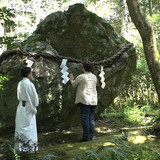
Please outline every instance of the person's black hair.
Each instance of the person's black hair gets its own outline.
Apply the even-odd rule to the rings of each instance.
[[[31,72],[31,68],[29,67],[25,67],[21,69],[21,74],[23,77],[27,77],[30,72]]]
[[[84,62],[83,64],[83,68],[86,70],[84,71],[92,72],[93,70],[93,63],[86,61],[88,62]]]

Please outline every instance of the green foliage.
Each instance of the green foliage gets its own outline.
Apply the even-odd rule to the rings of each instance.
[[[112,146],[106,147],[111,151],[111,155],[110,155],[108,160],[140,160],[158,160],[160,157],[160,153],[155,151],[151,149],[145,145],[138,145],[137,144],[136,149],[131,149],[128,142],[128,135],[126,133],[122,133],[122,135],[113,139],[112,142],[115,144]]]
[[[116,1],[114,10],[116,14],[116,18],[112,21],[111,22],[118,32],[125,36],[128,40],[135,44],[136,48],[137,56],[137,68],[132,78],[131,84],[116,98],[114,102],[114,103],[110,106],[119,108],[120,107],[122,108],[129,105],[132,106],[136,103],[136,104],[140,105],[144,105],[159,106],[158,99],[152,80],[148,66],[144,55],[143,46],[142,42],[139,35],[135,29],[135,28],[130,20],[128,12],[125,11],[125,5],[123,1]],[[152,17],[148,16],[149,14],[149,1],[141,0],[141,4],[145,14],[148,17],[152,24],[155,31],[156,37],[158,43],[157,44],[160,51],[160,27],[159,29],[160,21],[160,12],[158,5],[159,7],[158,1],[152,1],[153,3],[153,13]]]
[[[160,33],[160,26],[159,28],[160,22],[159,24],[160,20],[160,12],[155,11],[157,12],[153,14],[152,17],[148,17],[150,22],[153,24],[154,29],[156,36],[157,44],[159,51],[160,49],[160,35],[159,37]]]
[[[3,44],[7,45],[8,48],[11,48],[9,47],[13,45],[13,43],[17,37],[15,36],[12,37],[8,36],[2,36],[4,37],[0,37],[0,43]]]
[[[128,141],[128,135],[126,133],[122,132],[122,135],[119,136],[113,139],[112,141],[114,145],[110,146],[107,147],[107,148],[110,152],[110,154],[109,159],[112,160],[112,159],[117,160],[129,160],[128,157],[129,159],[129,155],[131,155],[131,151],[127,148],[129,148],[128,145],[125,144],[126,141]]]
[[[80,158],[76,158],[76,160],[159,160],[160,156],[160,153],[153,150],[147,146],[145,145],[137,145],[135,149],[132,149],[129,145],[128,138],[128,134],[127,134],[123,132],[121,133],[123,134],[117,137],[112,140],[113,145],[105,147],[104,146],[100,147],[95,151],[91,150],[86,151],[84,156]]]
[[[140,146],[138,151],[137,149],[134,153],[133,151],[133,154],[134,160],[143,160],[141,159],[146,160],[159,160],[160,158],[160,153],[156,151],[153,150],[146,145],[142,146]]]
[[[0,145],[0,152],[3,153],[3,157],[4,159],[15,160],[20,160],[20,157],[16,151],[13,146],[14,146],[14,140],[10,140],[6,142],[5,142]]]
[[[138,107],[140,106],[135,105],[133,108],[128,106],[124,109],[124,113],[125,117],[124,119],[131,123],[136,124],[144,124],[147,119],[146,120],[145,114],[146,114],[143,109],[143,107]]]
[[[23,152],[19,152],[14,149],[15,140],[11,139],[6,141],[5,142],[0,144],[0,153],[4,154],[3,155],[3,159],[6,160],[56,160],[60,159],[57,155],[53,154],[48,154],[42,157],[39,157],[37,153],[35,152],[36,153]],[[27,144],[28,148],[32,148],[31,147],[29,144],[29,142],[24,142],[26,146]]]
[[[11,26],[12,27],[15,27],[15,23],[13,19],[14,17],[15,19],[14,9],[10,9],[6,7],[2,7],[1,9],[0,7],[0,23],[4,23],[3,26],[5,29],[10,31]],[[14,41],[17,37],[15,36],[9,36],[5,34],[3,37],[0,37],[0,44],[4,44],[8,46],[8,47],[12,45]]]
[[[61,159],[59,157],[53,154],[48,154],[41,159],[43,160],[50,160]]]
[[[135,33],[135,29],[132,24],[129,18],[126,18],[125,20],[127,24],[125,26],[128,32],[130,39],[136,44],[137,56],[137,68],[135,74],[133,75],[132,82],[115,100],[113,104],[102,114],[102,117],[106,117],[113,121],[122,121],[123,123],[136,124],[142,124],[147,123],[152,121],[152,118],[145,117],[146,114],[156,112],[155,107],[159,105],[156,93],[145,58],[143,50],[143,45],[139,38],[132,36],[129,32]],[[19,30],[23,27],[23,31],[17,34],[14,29],[13,30],[13,35],[8,35],[0,38],[0,43],[6,45],[10,48],[15,40],[21,40],[27,38],[34,29],[36,25],[36,19],[43,19],[46,15],[54,11],[66,9],[72,2],[71,0],[64,0],[64,3],[60,6],[58,1],[49,1],[43,1],[39,4],[30,12],[17,12],[13,9],[5,7],[0,8],[0,21],[3,21],[6,32],[10,34],[10,29],[15,27],[15,22],[13,19],[16,12],[16,17],[21,16],[17,23],[16,29]],[[101,147],[96,151],[91,150],[87,151],[85,156],[76,160],[80,160],[145,160],[159,160],[160,158],[159,153],[154,151],[146,146],[137,146],[135,150],[131,150],[129,146],[124,143],[127,142],[127,135],[122,134],[122,136],[117,138],[113,140],[114,145],[107,147]],[[125,12],[123,1],[109,0],[104,0],[103,2],[98,0],[89,0],[86,4],[87,8],[89,5],[93,12],[94,12],[105,18],[115,27],[118,32],[123,34],[122,32],[124,17],[128,16]],[[45,156],[40,158],[35,154],[20,154],[15,151],[13,147],[14,143],[12,141],[8,141],[0,145],[0,151],[4,154],[4,158],[12,160],[12,159],[19,160],[20,156],[23,156],[23,160],[28,158],[33,160],[38,159],[50,160],[58,158],[55,154],[49,154]],[[158,1],[153,1],[153,17],[148,17],[153,25],[158,43],[159,49],[160,51],[160,29],[159,25],[160,23],[160,19],[159,6]],[[0,74],[0,89],[5,89],[3,85],[11,77],[8,75],[4,75]],[[148,1],[144,0],[141,0],[141,4],[144,12],[146,16],[149,15]],[[30,7],[34,1],[28,0],[18,0],[16,6],[25,6],[26,4]],[[105,154],[100,153],[106,148],[108,152]],[[8,2],[13,4],[14,1],[12,0]],[[0,129],[2,126],[0,122]],[[27,18],[32,21],[26,20]],[[109,17],[105,16],[109,14]],[[42,13],[41,15],[38,13]]]
[[[141,124],[142,125],[151,123],[157,117],[146,117],[147,114],[152,114],[154,113],[158,115],[159,111],[157,109],[153,109],[153,107],[148,105],[141,106],[137,105],[132,106],[134,107],[128,106],[127,106],[123,108],[113,108],[111,105],[111,107],[106,109],[104,113],[101,114],[101,117],[110,119],[110,121],[115,121],[113,122],[120,121],[121,121],[123,125],[128,124],[133,125],[137,124]]]
[[[0,7],[0,20],[3,21],[4,21],[5,25],[9,25],[10,26],[15,25],[15,22],[13,20],[14,16],[15,18],[14,9],[10,9],[6,7],[2,7],[1,9]]]
[[[124,132],[122,132],[122,134],[112,139],[112,145],[105,147],[106,146],[101,146],[96,149],[98,150],[89,150],[85,151],[85,155],[81,157],[77,158],[74,158],[73,156],[73,160],[159,160],[160,156],[160,153],[151,148],[150,149],[147,145],[141,144],[133,145],[131,146],[128,138],[128,134]],[[44,156],[39,156],[36,152],[35,154],[25,153],[18,153],[18,152],[14,150],[14,141],[12,140],[8,140],[0,145],[0,152],[3,153],[3,159],[6,160],[52,160],[56,160],[61,159],[61,158],[53,153],[52,155],[51,153]]]
[[[3,90],[4,90],[3,83],[9,80],[11,77],[9,74],[9,73],[5,75],[1,74],[0,75],[0,89]]]
[[[85,153],[85,156],[84,156],[80,158],[76,158],[75,160],[107,160],[105,156],[102,156],[99,152],[99,150],[95,151],[91,150],[87,150]]]
[[[112,107],[123,108],[127,106],[132,106],[136,104],[142,106],[144,105],[159,106],[158,97],[155,90],[148,67],[146,61],[143,56],[139,55],[139,57],[137,63],[137,68],[135,73],[132,78],[131,83],[114,101],[112,105],[111,105]]]

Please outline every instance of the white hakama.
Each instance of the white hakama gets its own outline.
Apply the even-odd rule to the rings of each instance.
[[[15,123],[16,123],[15,132],[15,149],[19,151],[26,152],[34,152],[38,150],[38,142],[37,131],[36,116],[37,110],[36,108],[39,104],[38,94],[37,93],[34,84],[27,78],[22,78],[24,79],[20,81],[17,88],[17,97],[19,101],[19,103],[16,114],[16,118]],[[23,106],[22,101],[24,101],[26,102],[25,106]]]

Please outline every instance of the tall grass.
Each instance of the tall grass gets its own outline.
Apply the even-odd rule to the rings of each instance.
[[[158,108],[156,109],[155,110],[152,106],[146,105],[142,106],[136,105],[132,106],[127,106],[124,108],[115,108],[111,107],[106,109],[105,112],[101,114],[101,117],[106,118],[107,118],[111,121],[119,121],[123,122],[123,126],[124,125],[128,124],[133,125],[131,124],[136,125],[134,124],[141,125],[145,125],[150,123],[157,117],[155,116],[146,116],[152,114],[154,114],[158,116],[159,111],[160,112]]]

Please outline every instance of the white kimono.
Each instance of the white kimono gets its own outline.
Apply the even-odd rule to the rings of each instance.
[[[33,152],[38,150],[38,142],[37,133],[36,116],[37,110],[36,108],[39,104],[38,94],[37,93],[34,84],[27,78],[23,78],[19,83],[17,89],[17,97],[19,101],[19,103],[16,114],[16,118],[15,123],[16,123],[15,132],[15,149],[20,151],[27,152]],[[26,102],[25,108],[22,104],[22,100]]]

